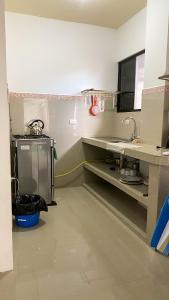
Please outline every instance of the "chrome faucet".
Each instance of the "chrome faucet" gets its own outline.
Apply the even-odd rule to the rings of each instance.
[[[137,127],[135,119],[132,117],[127,117],[123,119],[122,122],[124,125],[127,120],[130,122],[132,119],[134,127],[133,128],[133,132],[130,140],[133,141],[136,137],[137,139]]]

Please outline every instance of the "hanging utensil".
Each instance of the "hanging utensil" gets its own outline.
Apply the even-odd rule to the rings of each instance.
[[[97,101],[97,96],[94,96],[94,98],[92,94],[91,98],[91,102],[92,104],[89,110],[90,114],[94,116],[96,116],[100,113],[100,109],[98,104]]]

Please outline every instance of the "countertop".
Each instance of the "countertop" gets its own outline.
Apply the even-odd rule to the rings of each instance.
[[[169,156],[164,156],[163,153],[164,152],[169,150],[163,148],[157,149],[156,146],[145,144],[141,144],[137,145],[130,143],[113,143],[110,141],[114,138],[112,137],[83,137],[81,142],[91,145],[102,148],[106,150],[107,150],[120,153],[134,158],[148,162],[154,164],[164,166],[169,166]]]

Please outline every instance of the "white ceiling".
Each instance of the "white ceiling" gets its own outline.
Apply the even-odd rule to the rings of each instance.
[[[125,22],[139,11],[146,6],[146,0],[5,0],[6,4],[6,10],[14,12],[27,14],[44,17],[76,22],[80,23],[84,23],[96,25],[113,28],[117,28]]]

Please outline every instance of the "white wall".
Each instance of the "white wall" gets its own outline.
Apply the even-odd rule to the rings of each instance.
[[[10,165],[10,158],[9,145],[10,147],[9,138],[9,109],[7,99],[6,73],[5,45],[5,38],[4,15],[4,10],[3,1],[0,1],[0,134],[2,142],[0,148],[0,156],[1,160],[0,165],[0,272],[9,270],[13,268],[12,247],[12,226],[11,203],[11,192]]]
[[[26,15],[6,12],[7,50],[7,66],[8,82],[10,91],[23,92],[61,94],[77,94],[83,89],[91,87],[110,90],[116,90],[117,82],[117,64],[113,64],[145,48],[146,9],[144,9],[137,14],[117,30],[95,26],[42,18]]]
[[[147,35],[146,42],[146,49],[145,72],[145,88],[148,88],[157,86],[164,85],[164,81],[159,80],[158,77],[164,74],[166,70],[166,62],[167,42],[168,32],[169,10],[169,1],[167,0],[153,1],[155,0],[148,0],[147,7],[147,20],[146,37]]]
[[[83,89],[91,87],[102,89],[117,90],[117,62],[145,48],[146,9],[144,9],[137,14],[117,30],[109,29],[100,27],[35,17],[12,13],[6,13],[7,39],[7,54],[8,82],[10,91],[21,92],[41,93],[64,94],[77,94]],[[131,129],[121,125],[121,121],[126,115],[114,113],[112,116],[112,134],[127,137],[131,134]],[[140,128],[140,112],[133,114]]]
[[[13,13],[6,13],[7,47],[7,69],[9,90],[17,92],[45,93],[56,94],[77,94],[82,90],[90,87],[111,90],[116,89],[117,71],[113,64],[115,54],[116,40],[116,31],[112,29],[82,24],[60,21]]]
[[[138,13],[120,27],[118,28],[117,33],[117,48],[116,61],[120,61],[144,49],[145,49],[145,44],[146,36],[145,38],[146,32],[146,12],[147,12],[146,8],[145,8]]]
[[[108,110],[99,114],[96,118],[89,114],[89,110],[90,104],[84,99],[75,98],[74,100],[70,100],[68,96],[66,100],[58,100],[57,97],[42,99],[40,96],[35,98],[23,97],[18,98],[11,95],[10,100],[11,100],[10,105],[11,119],[12,129],[14,134],[23,134],[25,130],[25,125],[30,119],[35,118],[42,119],[45,124],[44,132],[48,135],[53,137],[56,141],[56,148],[58,159],[55,163],[55,175],[63,173],[71,169],[85,159],[83,157],[83,152],[81,148],[81,137],[84,136],[88,137],[93,136],[110,136],[112,129],[112,112]],[[65,185],[78,186],[83,183],[83,173],[82,168],[73,173],[68,176],[55,179],[55,183],[56,187]],[[75,119],[77,123],[76,125],[70,125],[69,119]],[[109,105],[109,99],[108,102],[106,106]]]
[[[165,85],[165,81],[159,80],[158,77],[164,74],[166,70],[168,52],[167,54],[168,29],[169,13],[169,0],[147,0],[147,17],[146,40],[146,49],[145,72],[145,88],[151,88]],[[153,145],[166,146],[167,139],[169,130],[168,121],[168,114],[169,108],[168,93],[162,88],[160,93],[160,89],[156,89],[148,94],[144,94],[143,97],[142,121],[141,135],[144,141]]]
[[[120,61],[144,49],[145,49],[146,31],[146,8],[145,8],[120,27],[117,31],[117,44],[116,61]],[[128,126],[123,126],[122,121],[126,116],[131,116],[135,118],[137,125],[137,135],[140,135],[141,119],[141,112],[137,112],[123,113],[118,113],[114,112],[112,120],[112,136],[118,136],[124,138],[130,138],[133,130],[133,123]]]

